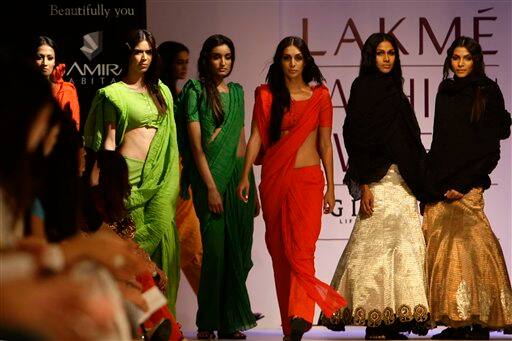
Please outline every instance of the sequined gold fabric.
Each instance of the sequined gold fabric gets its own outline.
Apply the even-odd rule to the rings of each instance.
[[[132,240],[134,239],[136,231],[136,227],[134,222],[131,216],[127,215],[126,217],[121,220],[117,222],[112,223],[108,225],[113,231],[123,239]]]
[[[374,195],[374,214],[370,217],[358,215],[348,243],[342,254],[331,284],[347,301],[348,305],[331,318],[321,317],[320,323],[334,330],[343,330],[341,325],[363,325],[374,327],[384,324],[389,325],[402,322],[414,322],[423,323],[429,319],[429,313],[425,282],[424,269],[425,243],[421,228],[420,216],[416,199],[411,193],[400,174],[396,165],[392,165],[385,176],[378,182],[368,185]]]
[[[426,206],[424,216],[423,229],[427,245],[426,265],[431,313],[435,321],[450,326],[458,327],[476,323],[495,329],[501,329],[512,326],[512,292],[508,274],[500,244],[493,232],[484,211],[483,189],[475,187],[461,199],[451,202],[441,202]]]

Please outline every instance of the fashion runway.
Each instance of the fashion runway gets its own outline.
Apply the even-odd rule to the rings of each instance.
[[[328,340],[364,340],[365,331],[365,327],[347,327],[346,332],[334,332],[322,327],[312,327],[314,328],[304,335],[303,340],[313,341]],[[281,341],[283,338],[280,329],[261,329],[257,328],[246,332],[247,336],[247,340],[254,341]],[[412,334],[407,335],[410,340],[429,340],[435,334],[441,332],[444,328],[440,327],[430,331],[426,336],[420,336]],[[490,340],[512,340],[512,335],[505,335],[501,332],[491,332]],[[190,340],[196,340],[196,336],[195,332],[185,332],[185,337]]]
[[[365,327],[347,327],[346,332],[334,332],[322,327],[313,327],[313,329],[304,335],[303,340],[311,341],[330,340],[364,340],[365,334]],[[282,339],[281,329],[261,329],[257,328],[247,332],[247,340],[254,341],[281,341]],[[440,332],[445,328],[440,327],[430,331],[427,336],[419,336],[412,334],[408,335],[409,339],[414,340],[426,340],[431,338],[431,336]],[[512,340],[512,335],[505,335],[501,332],[491,332],[490,339],[499,340]],[[196,340],[195,332],[186,332],[185,335],[189,340]]]

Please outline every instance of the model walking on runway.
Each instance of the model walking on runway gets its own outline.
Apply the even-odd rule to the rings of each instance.
[[[330,287],[315,277],[314,257],[316,242],[320,233],[322,212],[326,214],[332,212],[334,205],[333,159],[331,139],[332,123],[332,105],[328,89],[323,85],[324,79],[304,41],[297,37],[286,37],[279,43],[267,76],[267,84],[259,86],[256,91],[251,137],[248,144],[245,163],[238,191],[239,197],[246,202],[254,192],[249,185],[249,172],[258,155],[262,166],[261,182],[260,186],[263,215],[266,226],[265,240],[272,260],[283,331],[285,340],[300,340],[304,332],[310,329],[313,319],[315,302],[328,317],[345,304],[342,297]],[[324,195],[325,178],[320,165],[321,160],[327,181],[327,189]]]

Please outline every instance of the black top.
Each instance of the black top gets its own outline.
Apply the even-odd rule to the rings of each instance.
[[[397,164],[400,173],[409,187],[417,198],[421,200],[422,196],[424,179],[424,167],[426,152],[421,142],[419,125],[413,110],[401,87],[390,75],[380,73],[356,78],[353,83],[347,108],[347,114],[343,127],[343,136],[349,159],[349,168],[343,182],[349,185],[350,194],[357,200],[360,196],[359,185],[379,181],[387,172],[391,164]]]
[[[444,200],[443,194],[450,189],[454,189],[464,194],[476,187],[489,188],[491,183],[489,175],[495,168],[500,157],[500,140],[510,137],[511,114],[505,110],[503,97],[497,83],[486,77],[474,78],[466,77],[462,78],[447,79],[441,82],[436,98],[434,125],[432,145],[427,157],[427,173],[429,193],[429,201]],[[480,87],[485,99],[485,108],[479,120],[471,123],[471,115],[476,87]]]

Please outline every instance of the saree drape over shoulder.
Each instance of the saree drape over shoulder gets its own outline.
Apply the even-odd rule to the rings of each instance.
[[[179,245],[175,222],[176,202],[179,190],[179,158],[176,127],[173,111],[172,99],[169,89],[160,81],[159,87],[167,103],[167,113],[156,122],[156,133],[152,141],[145,160],[136,160],[124,157],[128,164],[130,174],[131,194],[128,199],[126,205],[136,225],[136,242],[150,255],[152,260],[167,274],[169,281],[167,292],[168,304],[171,310],[175,315],[175,305],[180,276],[179,261]],[[107,123],[114,119],[116,124],[116,145],[120,146],[123,142],[130,118],[129,113],[132,108],[128,108],[126,101],[132,96],[143,96],[127,88],[124,83],[118,82],[101,89],[97,93],[93,101],[89,115],[86,122],[84,134],[86,147],[96,151],[103,148]],[[152,102],[148,101],[148,110],[150,110]],[[115,115],[113,119],[112,107]]]
[[[262,171],[260,189],[263,215],[266,226],[266,243],[273,260],[274,272],[284,334],[290,335],[289,317],[298,316],[312,323],[314,308],[314,302],[318,304],[324,313],[329,316],[342,307],[345,303],[344,299],[331,287],[315,277],[314,262],[315,245],[320,231],[321,222],[324,179],[319,165],[310,167],[294,168],[297,152],[307,138],[319,125],[321,103],[327,98],[330,104],[330,98],[327,88],[317,85],[305,109],[288,133],[275,143],[271,144],[269,130],[272,95],[267,85],[262,85],[256,89],[253,121],[257,124],[262,140],[262,149],[261,153]]]
[[[231,333],[237,330],[248,330],[256,325],[246,286],[246,279],[252,266],[251,253],[253,233],[254,195],[254,180],[252,174],[250,179],[252,188],[249,202],[245,204],[237,198],[236,192],[243,166],[244,157],[237,157],[237,149],[244,124],[244,103],[242,87],[235,83],[228,83],[229,92],[220,94],[224,114],[222,123],[217,126],[212,110],[208,104],[203,86],[199,81],[191,80],[184,87],[178,101],[177,117],[180,127],[180,148],[183,165],[181,185],[181,195],[188,198],[188,187],[192,187],[194,207],[200,222],[203,252],[198,298],[197,326],[200,331],[218,331],[224,333]],[[200,123],[202,147],[217,188],[222,198],[224,210],[223,214],[213,214],[208,207],[208,191],[194,161],[187,133],[187,123],[196,121]],[[212,135],[218,127],[220,131],[216,136]]]

